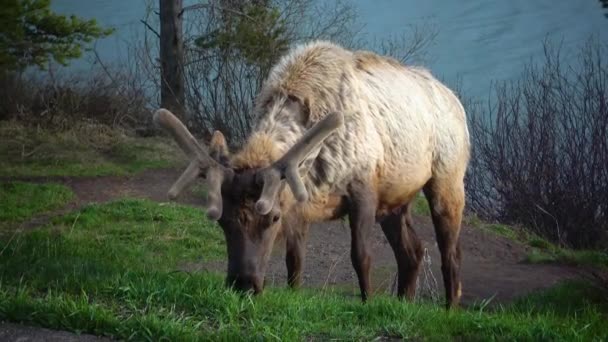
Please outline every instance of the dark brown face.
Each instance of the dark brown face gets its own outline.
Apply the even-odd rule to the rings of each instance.
[[[154,122],[169,132],[192,161],[168,191],[168,198],[173,199],[199,176],[206,179],[208,193],[207,215],[210,220],[218,221],[225,234],[228,254],[228,262],[227,283],[239,290],[253,290],[255,294],[263,291],[265,270],[272,247],[280,227],[281,214],[279,197],[282,187],[288,184],[297,201],[305,202],[309,196],[299,173],[299,166],[311,151],[315,150],[333,131],[343,124],[343,114],[335,112],[328,114],[307,131],[283,156],[268,166],[258,170],[236,170],[229,164],[227,144],[222,134],[217,131],[213,135],[209,152],[202,148],[186,127],[176,116],[166,109],[158,109],[154,115]]]
[[[261,187],[255,183],[254,174],[250,171],[240,173],[236,173],[234,178],[230,184],[225,184],[222,190],[223,206],[223,213],[218,222],[225,234],[228,256],[228,267],[226,281],[227,285],[242,291],[252,291],[256,294],[262,292],[264,285],[264,278],[267,262],[280,226],[281,213],[277,203],[267,216],[256,213],[255,204],[260,195]]]

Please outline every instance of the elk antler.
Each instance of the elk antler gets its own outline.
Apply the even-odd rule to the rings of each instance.
[[[204,172],[208,188],[207,215],[211,220],[217,220],[221,217],[222,211],[222,202],[221,189],[223,182],[232,179],[233,173],[231,169],[225,167],[214,160],[200,145],[180,120],[168,110],[161,108],[154,113],[153,119],[155,123],[170,133],[178,144],[191,160],[190,164],[178,179],[172,186],[168,192],[168,196],[171,200],[175,199],[184,188],[191,183]]]
[[[263,187],[261,195],[255,206],[257,212],[263,215],[268,214],[273,207],[280,188],[282,179],[286,180],[299,203],[308,200],[308,194],[302,180],[299,175],[298,168],[305,158],[317,147],[336,129],[343,124],[344,119],[342,113],[338,112],[334,112],[329,114],[310,129],[278,160],[270,166],[264,169],[260,170],[259,175],[263,183]]]

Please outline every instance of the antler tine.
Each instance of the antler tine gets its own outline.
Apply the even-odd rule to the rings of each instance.
[[[227,171],[217,168],[210,168],[207,173],[206,178],[207,183],[208,187],[207,208],[207,216],[210,220],[215,221],[219,219],[222,215],[223,207],[223,203],[221,191],[222,185],[225,180],[232,176],[231,170]]]
[[[172,113],[168,109],[161,108],[156,111],[153,116],[153,120],[155,124],[161,127],[166,131],[170,133],[183,151],[192,159],[196,158],[200,160],[210,159],[212,158],[205,158],[205,153],[203,149],[182,122]]]
[[[177,180],[171,187],[168,192],[168,199],[172,200],[176,199],[183,189],[187,187],[190,184],[200,175],[201,171],[198,159],[193,159],[190,163],[186,169]]]
[[[263,189],[260,198],[256,204],[256,209],[259,213],[264,215],[269,213],[273,206],[276,198],[280,189],[281,180],[285,178],[296,198],[300,202],[305,202],[308,198],[308,194],[302,180],[299,175],[298,170],[300,163],[334,131],[343,124],[344,120],[343,114],[339,112],[334,112],[329,114],[310,129],[278,160],[271,166],[261,171],[261,175],[264,183]]]
[[[174,184],[168,192],[168,196],[171,200],[175,199],[184,188],[195,180],[202,172],[206,172],[208,189],[208,203],[207,216],[214,221],[221,217],[222,209],[221,187],[223,182],[232,176],[231,170],[226,168],[214,160],[200,145],[180,120],[167,109],[161,108],[154,113],[153,119],[155,123],[170,133],[178,144],[191,159],[190,164]]]

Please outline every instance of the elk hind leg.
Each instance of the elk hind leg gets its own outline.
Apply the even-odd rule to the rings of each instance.
[[[460,277],[461,253],[459,237],[464,206],[464,184],[462,178],[455,179],[432,179],[424,186],[424,192],[429,204],[436,235],[437,243],[441,254],[442,262],[442,272],[446,294],[446,308],[458,307],[461,295],[461,282]]]
[[[411,216],[411,204],[407,204],[385,218],[380,224],[387,239],[393,250],[396,259],[398,270],[397,294],[399,298],[405,298],[409,300],[413,300],[416,288],[416,283],[423,254],[421,242],[413,228],[413,224]]]

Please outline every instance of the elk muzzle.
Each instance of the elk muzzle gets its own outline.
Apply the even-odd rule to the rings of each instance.
[[[240,292],[251,292],[256,295],[262,293],[264,287],[263,276],[260,276],[254,273],[240,273],[232,275],[228,275],[226,279],[226,285]]]

